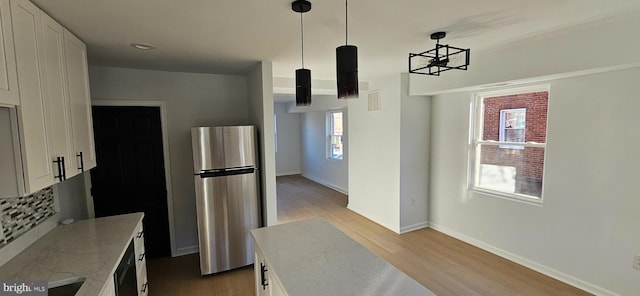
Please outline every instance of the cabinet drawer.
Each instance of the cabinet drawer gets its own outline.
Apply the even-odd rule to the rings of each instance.
[[[138,295],[140,296],[149,294],[148,293],[149,287],[148,283],[147,276],[146,266],[142,265],[142,268],[137,271],[137,279]]]
[[[138,263],[146,263],[146,253],[145,246],[142,244],[139,245],[135,247],[136,260],[136,264],[138,267]],[[143,261],[145,262],[140,262]]]
[[[144,233],[143,224],[141,223],[136,227],[136,231],[134,235],[134,246],[136,255],[138,255],[142,253],[144,253]]]
[[[136,264],[136,270],[137,274],[140,274],[141,270],[144,269],[146,270],[146,255],[143,248],[142,253],[136,253],[136,261],[135,266]]]

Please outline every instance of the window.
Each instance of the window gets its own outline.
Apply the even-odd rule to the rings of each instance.
[[[274,114],[274,146],[276,154],[278,151],[278,138],[277,133],[278,135],[277,122],[277,116],[278,115]]]
[[[328,152],[327,154],[329,159],[342,160],[343,158],[343,111],[333,111],[327,113],[328,129],[329,129],[328,136]]]
[[[488,193],[493,195],[537,203],[542,202],[542,194],[544,159],[546,144],[547,119],[549,86],[539,86],[495,92],[481,93],[476,95],[475,108],[472,123],[472,137],[469,154],[469,188],[473,190]]]
[[[502,142],[525,142],[526,112],[526,108],[520,108],[518,109],[506,109],[500,111],[500,119],[499,140]],[[524,147],[520,146],[504,145],[500,145],[500,148],[523,149]]]

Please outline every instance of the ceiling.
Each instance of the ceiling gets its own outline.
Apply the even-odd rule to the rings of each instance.
[[[300,15],[290,10],[292,0],[56,0],[31,0],[87,43],[90,64],[98,65],[186,72],[233,74],[244,74],[259,60],[273,61],[273,72],[275,77],[293,77],[295,69],[301,67]],[[438,1],[412,0],[397,1],[381,0],[350,0],[349,5],[349,43],[358,46],[360,78],[365,80],[371,77],[391,73],[407,72],[408,53],[424,51],[433,47],[434,42],[428,38],[430,33],[444,29],[448,34],[443,43],[471,49],[472,59],[474,53],[516,40],[614,15],[626,11],[640,9],[640,0],[460,0]],[[335,48],[345,43],[345,3],[341,0],[311,0],[312,10],[304,15],[305,41],[305,67],[311,69],[313,79],[335,79]],[[135,42],[152,44],[157,49],[149,51],[136,50],[128,44]]]

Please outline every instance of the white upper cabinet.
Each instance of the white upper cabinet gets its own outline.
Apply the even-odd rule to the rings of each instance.
[[[0,21],[2,38],[0,44],[0,105],[12,107],[0,119],[10,123],[11,128],[0,129],[0,141],[5,141],[5,145],[0,145],[0,174],[3,178],[0,198],[30,194],[96,166],[91,109],[89,93],[86,45],[28,0],[0,0]],[[12,92],[19,95],[15,99],[7,94]],[[10,86],[16,81],[17,88]],[[11,78],[11,68],[15,77]]]
[[[9,0],[0,0],[0,105],[19,105],[19,96],[17,80],[16,65],[12,27]]]
[[[65,30],[64,36],[68,82],[69,98],[71,106],[71,115],[73,130],[74,145],[76,154],[78,171],[86,171],[96,166],[95,143],[94,145],[92,114],[89,89],[87,57],[86,45],[79,39],[72,34]]]
[[[71,113],[69,101],[66,67],[64,48],[64,28],[50,17],[41,12],[42,28],[42,46],[44,51],[45,73],[45,77],[47,81],[47,88],[45,92],[47,96],[46,104],[50,118],[48,132],[51,145],[51,154],[53,158],[63,157],[64,170],[63,172],[64,178],[69,178],[78,174],[72,131]],[[54,165],[54,171],[58,167]]]
[[[28,0],[11,0],[11,11],[19,88],[20,96],[19,104],[17,108],[18,126],[22,159],[22,168],[24,176],[25,190],[24,194],[29,194],[55,183],[52,159],[50,152],[51,144],[48,136],[49,116],[46,103],[47,98],[44,90],[48,90],[45,77],[44,51],[41,45],[41,26],[40,10]]]

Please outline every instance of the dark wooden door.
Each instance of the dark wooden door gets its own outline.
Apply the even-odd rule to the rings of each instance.
[[[170,255],[170,246],[166,184],[164,167],[160,111],[159,107],[131,107],[93,106],[93,114],[97,167],[91,171],[92,193],[96,218],[100,217],[137,212],[144,212],[145,245],[147,256],[151,258]]]

